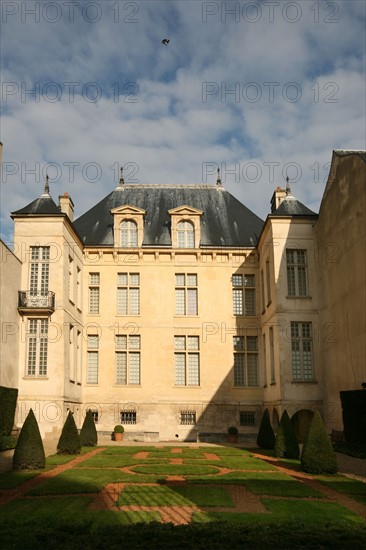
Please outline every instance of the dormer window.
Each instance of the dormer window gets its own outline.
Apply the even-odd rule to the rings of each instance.
[[[137,247],[138,243],[138,231],[136,222],[132,220],[123,220],[120,227],[121,231],[121,247]]]
[[[201,229],[200,218],[203,214],[203,211],[186,205],[183,205],[167,211],[171,218],[171,233],[172,245],[173,247],[189,249],[199,248],[201,237]]]
[[[189,221],[180,221],[177,225],[177,232],[178,248],[195,248],[195,232],[193,224]]]
[[[144,216],[146,211],[137,207],[129,205],[125,205],[112,209],[111,212],[114,218],[113,230],[114,232],[114,246],[122,248],[140,248],[143,242],[144,228]]]

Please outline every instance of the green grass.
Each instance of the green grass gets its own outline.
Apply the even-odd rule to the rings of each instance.
[[[32,478],[40,474],[43,470],[32,471],[26,470],[16,471],[5,472],[0,474],[0,490],[7,489],[11,489]]]
[[[179,475],[183,476],[188,475],[192,475],[197,476],[201,475],[218,474],[218,469],[212,466],[200,465],[191,465],[181,464],[183,465],[169,464],[164,465],[156,464],[150,464],[146,465],[138,465],[130,469],[137,473],[154,474],[159,474],[164,476],[171,475]]]
[[[170,486],[128,486],[121,492],[117,502],[118,505],[163,506],[225,506],[229,507],[233,506],[232,498],[224,488],[212,486],[191,486],[193,485],[177,486],[172,485]]]
[[[343,476],[337,475],[339,476],[325,477],[318,477],[317,480],[323,484],[342,493],[345,493],[349,495],[358,495],[366,498],[366,483]]]

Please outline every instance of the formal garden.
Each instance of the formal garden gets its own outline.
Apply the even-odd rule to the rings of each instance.
[[[151,446],[131,445],[126,441],[109,446],[97,446],[97,434],[91,412],[86,415],[82,429],[78,432],[71,412],[67,417],[58,444],[58,453],[46,458],[35,415],[30,411],[17,440],[13,460],[13,470],[0,474],[0,523],[2,548],[55,549],[143,548],[146,544],[149,548],[332,548],[361,547],[366,545],[366,483],[338,474],[334,452],[319,415],[315,413],[301,454],[287,412],[283,414],[276,437],[264,412],[255,449],[242,449],[238,445],[162,444]],[[116,426],[116,434],[124,429]]]

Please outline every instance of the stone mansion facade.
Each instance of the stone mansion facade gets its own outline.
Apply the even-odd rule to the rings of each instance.
[[[237,425],[242,442],[256,434],[264,407],[268,407],[275,430],[283,410],[287,408],[301,439],[313,410],[320,410],[328,428],[342,429],[339,390],[359,389],[366,380],[365,369],[365,263],[366,153],[361,151],[333,151],[330,173],[318,215],[293,197],[290,187],[275,189],[267,219],[263,221],[223,188],[218,174],[217,185],[155,185],[125,184],[122,175],[118,187],[75,221],[73,200],[66,192],[53,202],[47,180],[43,193],[30,204],[12,213],[14,224],[13,250],[1,242],[1,315],[2,337],[0,385],[19,388],[16,424],[20,426],[31,406],[36,414],[44,438],[58,437],[68,410],[72,410],[79,428],[87,408],[93,411],[98,431],[111,433],[115,424],[123,423],[127,440],[222,440],[229,426]]]

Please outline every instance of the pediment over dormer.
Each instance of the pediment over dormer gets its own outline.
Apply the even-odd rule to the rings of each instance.
[[[112,215],[113,214],[118,214],[123,216],[128,215],[144,215],[146,212],[146,210],[134,206],[128,205],[124,205],[119,207],[118,207],[111,210]]]
[[[168,210],[168,214],[173,215],[202,215],[203,211],[192,207],[187,205],[184,205]]]

